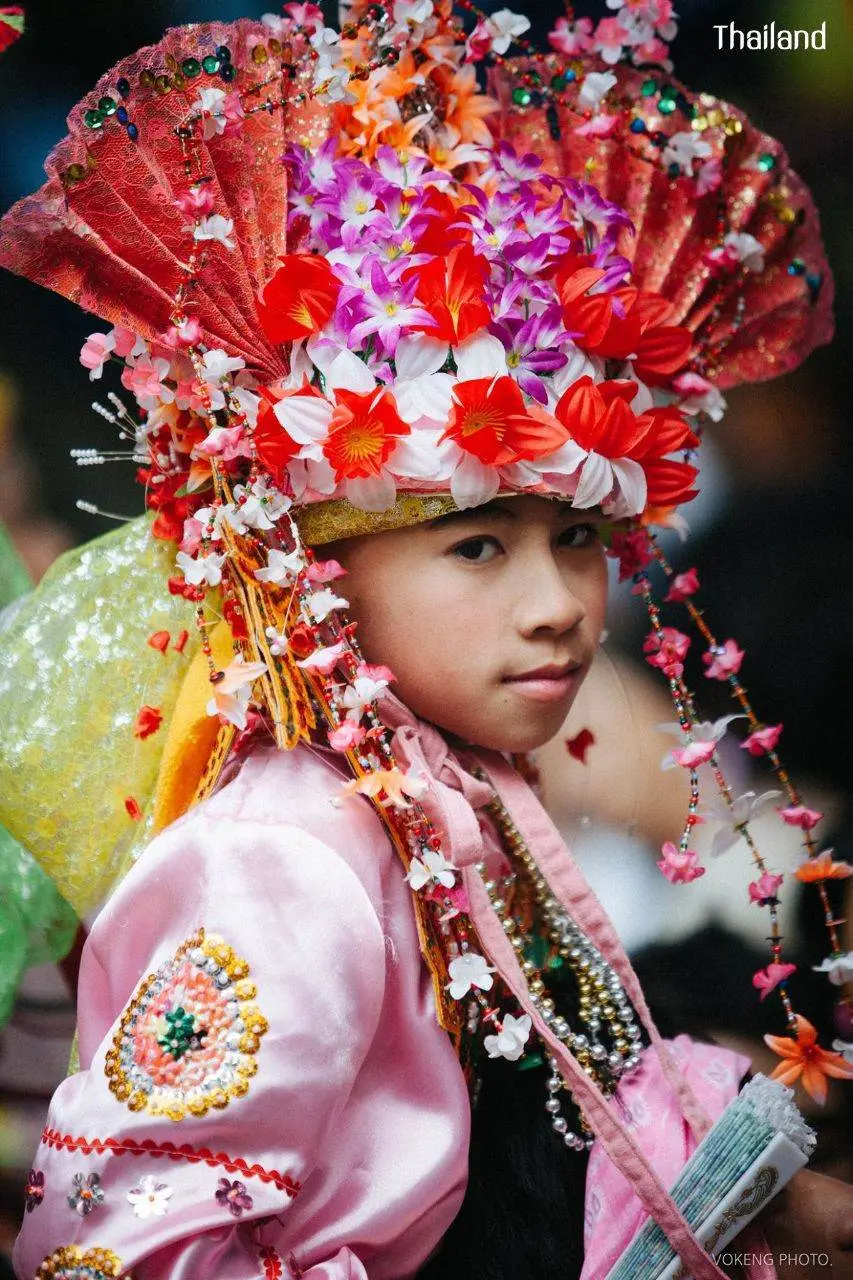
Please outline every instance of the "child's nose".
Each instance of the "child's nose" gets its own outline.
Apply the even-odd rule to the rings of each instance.
[[[518,613],[520,629],[524,635],[531,635],[538,631],[544,630],[561,634],[577,626],[586,616],[586,609],[582,599],[557,563],[553,561],[540,564],[527,578]]]

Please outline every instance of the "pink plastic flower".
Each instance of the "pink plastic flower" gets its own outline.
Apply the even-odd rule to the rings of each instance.
[[[760,906],[772,901],[777,898],[779,888],[783,882],[784,876],[780,874],[772,874],[765,871],[759,878],[748,885],[748,893],[750,902]]]
[[[755,731],[741,743],[741,748],[747,750],[752,756],[759,756],[764,753],[774,750],[777,744],[783,728],[783,723],[766,727]]]
[[[349,720],[344,720],[337,729],[328,731],[328,741],[333,750],[345,751],[351,749],[363,740],[366,732],[362,724]]]
[[[548,41],[552,48],[567,57],[571,58],[589,51],[592,45],[593,20],[587,17],[581,18],[574,22],[565,17],[561,17],[556,22],[554,28],[548,35]]]
[[[705,673],[706,677],[711,679],[726,680],[739,671],[745,654],[743,650],[739,649],[734,640],[729,639],[723,645],[709,651],[702,655],[702,660],[708,668]]]
[[[715,740],[693,742],[682,748],[674,749],[671,753],[672,760],[678,765],[685,768],[694,769],[710,761],[716,750],[717,744]]]
[[[777,810],[784,822],[793,826],[798,826],[805,831],[810,831],[822,820],[823,813],[809,808],[801,804]]]
[[[664,598],[664,602],[683,602],[697,591],[700,585],[696,568],[692,567],[683,573],[677,575],[672,579],[668,593]]]
[[[307,577],[310,582],[324,584],[346,576],[347,572],[335,559],[312,562],[307,569]]]
[[[657,631],[650,632],[643,643],[643,650],[647,655],[646,660],[649,664],[660,669],[669,677],[679,678],[683,673],[683,663],[691,643],[690,638],[673,627],[664,627]]]
[[[171,325],[162,336],[163,343],[168,347],[176,348],[193,346],[200,341],[202,334],[202,328],[197,316],[186,317],[176,325]]]
[[[93,333],[88,336],[85,343],[80,352],[80,363],[89,370],[90,381],[100,379],[104,365],[109,359],[115,346],[111,334]]]
[[[663,875],[673,884],[687,884],[704,875],[706,869],[698,864],[698,853],[693,850],[680,850],[672,841],[666,841],[661,847],[663,858],[656,863]]]
[[[212,213],[214,206],[214,193],[209,185],[199,185],[193,187],[188,191],[178,196],[174,203],[185,216],[195,219]]]
[[[798,967],[794,964],[773,962],[753,975],[752,984],[760,993],[760,999],[764,1000],[768,994],[774,990],[780,983],[785,981]]]

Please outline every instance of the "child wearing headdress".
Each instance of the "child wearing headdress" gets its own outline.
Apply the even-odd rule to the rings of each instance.
[[[581,40],[585,59],[554,58],[548,94],[532,59],[500,69],[525,20],[504,11],[460,34],[447,7],[404,2],[356,11],[336,34],[312,5],[288,5],[283,18],[176,30],[122,64],[73,113],[46,187],[5,219],[0,257],[114,322],[110,332],[91,334],[82,361],[97,378],[110,356],[140,412],[108,408],[132,446],[155,518],[136,522],[62,564],[8,632],[2,693],[24,688],[30,722],[11,727],[12,825],[26,811],[32,843],[75,907],[88,908],[107,890],[80,968],[78,1067],[56,1092],[27,1189],[27,1216],[14,1256],[19,1275],[403,1280],[415,1276],[579,1276],[604,1280],[650,1215],[676,1265],[701,1280],[723,1275],[670,1190],[682,1167],[736,1094],[750,1064],[742,1056],[683,1037],[664,1043],[613,929],[536,796],[529,753],[556,735],[588,670],[602,634],[610,547],[646,594],[650,526],[691,498],[698,414],[718,412],[721,386],[789,365],[828,335],[828,292],[786,270],[809,252],[808,274],[825,269],[808,196],[786,168],[787,197],[805,212],[784,235],[763,208],[748,231],[728,227],[764,171],[730,148],[731,122],[648,142],[646,116],[693,118],[693,102],[626,65],[611,73],[599,63],[607,32],[558,34],[557,44]],[[819,1093],[828,1076],[853,1076],[846,1059],[814,1044],[811,1025],[792,1007],[779,948],[767,984],[781,986],[792,1036],[777,1037],[790,1080],[804,1074]],[[706,736],[677,670],[679,639],[657,628],[650,649],[669,680],[683,723],[680,761],[695,779]],[[654,266],[661,225],[691,209],[696,226],[673,255],[672,278]],[[523,1098],[541,1093],[543,1142],[534,1152],[516,1123]],[[688,836],[664,852],[664,872],[676,883],[698,875]],[[478,92],[471,61],[488,55],[497,65],[495,102]],[[631,225],[641,175],[655,232]],[[31,778],[34,759],[56,761],[51,795]],[[609,160],[604,194],[578,177]],[[90,716],[91,751],[63,731]],[[749,1264],[754,1279],[775,1275],[765,1249]],[[549,165],[509,140],[527,132]],[[840,1258],[846,1218],[835,1213],[832,1242]],[[69,663],[88,666],[88,683],[69,681]]]

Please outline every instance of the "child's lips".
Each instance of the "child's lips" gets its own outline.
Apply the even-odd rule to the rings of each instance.
[[[504,677],[503,683],[511,686],[526,697],[539,701],[559,701],[575,691],[580,684],[580,663],[568,663],[561,666],[552,665],[536,669],[518,676]]]

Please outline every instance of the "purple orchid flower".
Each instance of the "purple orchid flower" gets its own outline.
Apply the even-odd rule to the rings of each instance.
[[[549,308],[546,312],[532,316],[529,320],[508,319],[490,325],[490,331],[498,337],[506,349],[507,364],[511,375],[525,392],[539,403],[547,405],[549,396],[541,375],[550,374],[567,364],[567,356],[557,349],[561,343],[570,339],[562,326],[558,308]]]
[[[393,358],[403,327],[433,326],[435,322],[428,311],[413,302],[418,284],[416,277],[406,282],[390,279],[378,258],[370,258],[364,265],[369,284],[354,301],[354,311],[358,318],[349,335],[349,348],[356,350],[372,335],[376,336],[388,358]]]
[[[633,224],[625,211],[620,207],[605,199],[593,185],[568,178],[563,184],[564,190],[574,209],[575,214],[585,224],[589,224],[605,231],[623,229],[634,231]]]

